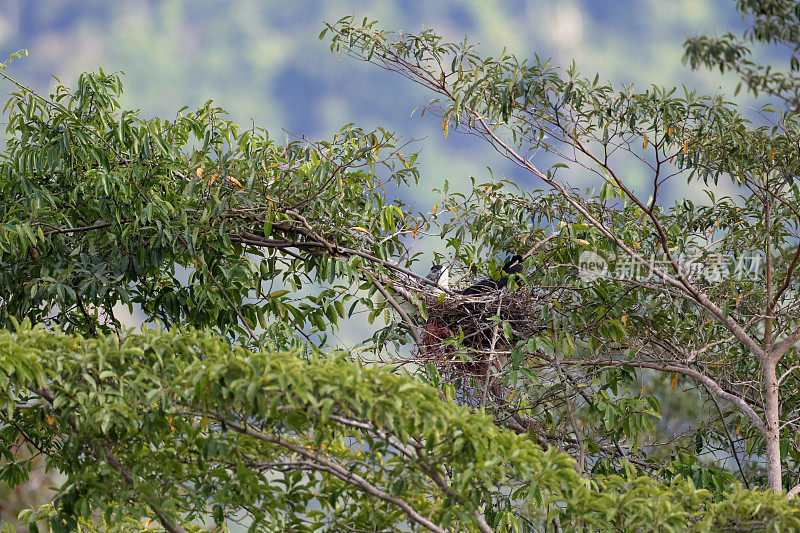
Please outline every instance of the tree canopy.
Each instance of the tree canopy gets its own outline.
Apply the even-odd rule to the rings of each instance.
[[[440,118],[443,134],[470,133],[540,180],[544,188],[526,192],[508,180],[472,180],[467,188],[442,184],[430,213],[404,203],[401,192],[418,184],[417,155],[388,131],[346,126],[329,140],[276,143],[264,129],[234,125],[214,103],[167,118],[146,119],[119,104],[123,82],[117,73],[84,74],[73,89],[60,85],[42,97],[5,74],[14,91],[5,106],[8,140],[0,162],[0,448],[4,461],[0,476],[11,487],[26,481],[37,456],[64,477],[51,504],[22,512],[29,528],[186,531],[240,525],[256,530],[698,530],[800,528],[797,357],[799,334],[796,267],[800,254],[797,169],[800,124],[793,110],[795,60],[781,77],[747,60],[743,42],[794,45],[791,5],[783,2],[741,2],[738,9],[754,19],[743,40],[699,38],[686,41],[686,62],[737,71],[749,89],[778,97],[754,119],[720,96],[703,96],[686,89],[615,87],[537,58],[483,57],[468,42],[448,43],[432,29],[411,35],[383,30],[374,22],[346,17],[322,30],[334,52],[375,64],[425,87],[433,96],[421,112]],[[418,242],[438,235],[447,246],[436,257],[455,273],[449,288],[419,274]],[[330,350],[331,340],[345,320],[363,314],[376,331],[353,351]],[[142,310],[152,328],[128,332],[116,316],[121,305]],[[707,198],[664,201],[679,178],[696,184]],[[481,276],[502,280],[502,289],[474,297],[458,290]],[[524,268],[509,277],[502,267],[506,255],[520,255]],[[680,389],[690,390],[699,415],[683,415]],[[572,178],[580,168],[595,180],[588,192],[575,188]]]

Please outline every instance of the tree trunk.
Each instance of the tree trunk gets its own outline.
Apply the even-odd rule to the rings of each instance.
[[[782,484],[779,430],[779,405],[778,382],[776,371],[776,362],[768,354],[764,362],[765,408],[765,430],[764,435],[766,443],[766,462],[768,478],[768,487],[779,493],[783,488]]]

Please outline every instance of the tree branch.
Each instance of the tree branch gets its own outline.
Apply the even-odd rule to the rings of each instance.
[[[305,447],[293,444],[278,437],[264,434],[244,425],[237,424],[216,413],[212,413],[215,418],[230,428],[242,434],[283,447],[309,460],[309,466],[316,470],[327,472],[344,482],[350,484],[379,499],[397,506],[413,521],[431,531],[438,533],[447,533],[444,529],[438,526],[415,510],[405,500],[380,490],[365,479],[331,459],[324,457]]]
[[[91,441],[90,445],[94,448],[100,447],[108,464],[121,475],[127,484],[134,488],[135,486],[133,475],[118,459],[108,448]],[[173,524],[160,510],[153,502],[146,501],[147,505],[155,515],[162,527],[170,533],[187,533],[185,529],[179,524]],[[55,395],[52,390],[47,387],[43,387],[33,391],[53,405],[55,400]],[[68,422],[74,432],[76,430],[76,425],[74,415],[70,414],[68,418]]]
[[[587,208],[569,194],[563,186],[543,173],[527,159],[519,154],[499,137],[477,112],[471,111],[475,120],[483,128],[481,133],[499,153],[503,154],[521,167],[529,171],[553,188],[593,226],[638,263],[648,268],[648,272],[652,273],[680,291],[688,293],[691,297],[695,301],[724,326],[757,357],[762,361],[765,354],[762,348],[741,326],[714,303],[702,292],[686,281],[684,276],[679,274],[677,279],[660,269],[653,266],[643,257],[625,243],[610,230],[599,220],[592,215]]]
[[[383,286],[374,276],[369,275],[369,280],[381,294],[399,314],[404,322],[408,326],[409,331],[418,347],[422,347],[422,341],[417,330],[417,327],[406,312]]]
[[[716,381],[696,370],[684,366],[648,361],[586,360],[565,360],[560,363],[576,366],[628,366],[652,369],[663,372],[675,372],[692,378],[701,383],[711,392],[721,398],[733,404],[743,412],[759,431],[763,433],[766,429],[764,422],[748,403],[742,398],[724,390]]]

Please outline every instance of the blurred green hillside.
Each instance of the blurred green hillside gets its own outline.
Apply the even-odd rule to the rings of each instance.
[[[244,126],[253,121],[281,138],[283,129],[291,136],[324,137],[350,121],[366,127],[381,125],[402,135],[405,140],[421,139],[423,179],[415,200],[421,210],[431,209],[430,190],[447,179],[458,184],[471,175],[487,180],[489,165],[496,175],[524,182],[530,179],[472,139],[454,134],[444,139],[436,118],[410,118],[411,111],[426,98],[416,87],[395,76],[351,60],[339,61],[317,37],[325,20],[332,21],[349,14],[378,19],[384,27],[409,31],[431,26],[455,41],[467,36],[487,54],[498,54],[505,45],[515,55],[553,57],[557,65],[568,66],[573,58],[585,75],[610,79],[616,83],[687,85],[708,92],[732,92],[715,75],[690,73],[680,62],[684,38],[707,30],[722,32],[739,24],[731,0],[687,0],[664,2],[650,0],[603,2],[582,1],[392,0],[265,1],[157,0],[115,1],[99,0],[0,0],[0,56],[25,48],[31,55],[13,64],[10,74],[40,91],[46,91],[54,76],[70,85],[80,72],[99,68],[127,73],[125,104],[149,115],[172,116],[182,105],[197,106],[212,98]]]

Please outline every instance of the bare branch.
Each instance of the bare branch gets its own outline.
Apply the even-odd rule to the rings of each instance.
[[[386,300],[398,312],[418,347],[422,345],[422,341],[417,330],[417,327],[405,311],[377,279],[373,276],[368,276],[371,282]]]

